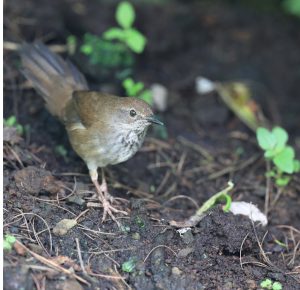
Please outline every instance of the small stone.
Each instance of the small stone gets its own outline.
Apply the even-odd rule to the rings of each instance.
[[[77,221],[73,219],[64,219],[57,223],[53,229],[53,234],[57,235],[58,236],[62,236],[66,235],[68,231],[76,225],[77,225]]]
[[[197,77],[195,81],[196,89],[197,93],[202,94],[210,93],[211,92],[215,90],[216,86],[213,82],[206,78],[202,77]]]
[[[194,248],[183,248],[185,249],[181,249],[178,254],[178,258],[179,257],[183,258],[188,256],[189,254],[194,252]]]
[[[160,112],[162,112],[166,111],[167,107],[168,96],[168,92],[167,88],[160,84],[153,84],[151,87],[151,88],[153,103],[154,108]]]
[[[182,272],[178,267],[172,267],[172,271],[171,269],[173,275],[178,276],[179,276],[183,273]]]
[[[19,143],[22,139],[18,133],[17,134],[17,129],[14,127],[4,127],[3,130],[3,141],[8,143],[13,144]]]
[[[257,285],[255,280],[249,280],[251,279],[247,280],[246,282],[248,285],[248,289],[257,289]]]
[[[64,290],[71,290],[69,289],[76,290],[83,290],[84,288],[75,280],[67,280],[63,282],[62,281],[61,288],[59,289]]]
[[[29,249],[38,254],[42,254],[43,252],[43,248],[39,245],[33,243],[29,243],[28,245]]]
[[[140,240],[140,234],[138,233],[133,233],[132,236],[133,239],[136,240]]]
[[[182,239],[185,244],[189,244],[193,242],[194,238],[193,234],[192,234],[191,230],[189,230],[180,235]]]
[[[48,171],[44,169],[33,166],[29,166],[17,171],[14,176],[15,181],[18,188],[22,193],[36,195],[41,192],[48,192],[51,194],[56,194],[62,190],[63,186],[62,182],[56,180],[52,174]]]
[[[73,195],[68,198],[67,199],[68,202],[76,204],[81,206],[85,204],[85,200],[80,197],[77,195]]]

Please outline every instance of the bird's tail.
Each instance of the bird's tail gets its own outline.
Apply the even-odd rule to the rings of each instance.
[[[22,62],[22,71],[25,76],[44,99],[47,107],[50,112],[62,120],[64,112],[67,102],[71,99],[73,91],[79,90],[87,90],[88,86],[84,77],[72,63],[65,61],[58,55],[52,52],[44,45],[40,43],[34,44],[24,44],[21,49],[20,53]]]

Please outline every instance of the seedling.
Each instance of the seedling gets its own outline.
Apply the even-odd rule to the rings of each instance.
[[[88,33],[84,34],[84,41],[80,48],[81,52],[89,57],[89,60],[92,65],[98,65],[102,66],[107,69],[110,69],[118,67],[129,67],[133,65],[134,61],[132,54],[128,50],[122,43],[117,43],[105,40],[98,36]]]
[[[279,282],[273,282],[271,279],[267,278],[261,282],[260,285],[263,289],[278,290],[282,290],[283,288],[282,289],[282,284]]]
[[[288,174],[296,173],[300,171],[300,161],[295,158],[295,152],[292,147],[287,145],[288,137],[288,133],[284,129],[280,127],[276,127],[271,131],[265,128],[261,127],[257,129],[256,134],[259,146],[265,151],[264,155],[266,159],[272,161],[274,168],[267,172],[267,176],[275,178],[276,184],[283,187],[287,185],[291,178]]]
[[[116,11],[115,18],[120,27],[112,27],[105,31],[101,37],[88,33],[84,35],[83,43],[80,47],[80,51],[84,54],[88,56],[91,64],[100,66],[105,69],[109,69],[121,67],[130,68],[134,63],[134,58],[132,53],[136,53],[139,54],[143,52],[147,41],[145,36],[132,26],[135,20],[135,11],[133,6],[127,1],[122,1],[118,6]],[[67,43],[68,49],[70,54],[74,54],[78,40],[73,36],[68,36]],[[131,73],[131,70],[125,70],[126,72],[125,77]]]
[[[140,82],[134,82],[132,78],[127,78],[122,82],[124,90],[125,88],[126,94],[127,96],[136,97],[137,97],[143,100],[149,104],[151,105],[153,104],[153,100],[152,95],[150,90],[146,89],[144,89],[144,83]]]
[[[217,193],[207,200],[201,207],[197,212],[196,215],[200,215],[199,216],[206,212],[213,207],[221,200],[225,200],[225,205],[223,206],[223,210],[224,212],[228,212],[231,206],[231,204],[232,200],[230,195],[228,193],[233,189],[234,185],[230,180],[227,187],[221,191]]]
[[[137,224],[139,228],[144,228],[145,227],[145,223],[143,219],[141,217],[137,216],[135,219],[135,223]]]
[[[63,157],[66,162],[68,162],[67,153],[67,151],[65,147],[63,146],[65,145],[57,145],[55,148],[55,150],[56,154],[57,154]]]
[[[135,270],[136,264],[136,259],[135,257],[131,257],[130,259],[122,264],[122,271],[125,272],[129,273],[133,272],[134,268]]]
[[[187,221],[181,222],[172,221],[169,223],[173,226],[180,227],[192,227],[196,225],[204,216],[207,211],[215,206],[219,201],[223,200],[227,203],[223,206],[223,210],[224,212],[228,212],[230,210],[232,201],[231,197],[229,193],[234,187],[234,185],[230,180],[227,187],[219,192],[215,194],[211,197],[197,210],[195,214],[191,216]]]
[[[146,43],[146,38],[143,34],[133,27],[133,24],[135,20],[135,11],[133,7],[128,1],[123,1],[118,5],[115,16],[116,20],[120,27],[113,27],[104,32],[103,38],[107,40],[116,40],[123,43],[135,53],[143,53]]]
[[[74,55],[76,51],[77,44],[77,40],[76,36],[72,35],[71,35],[67,37],[67,46],[68,52],[70,55]]]
[[[284,10],[285,10],[289,13],[294,15],[300,17],[300,1],[298,0],[284,0],[282,3]]]
[[[7,251],[11,251],[13,246],[16,241],[16,238],[13,236],[8,234],[4,236],[6,237],[5,238],[3,242],[3,250]]]
[[[279,239],[274,239],[274,242],[282,247],[287,248],[289,247],[284,243],[278,240]]]
[[[17,120],[15,116],[10,116],[9,118],[5,119],[4,118],[3,124],[4,122],[4,126],[11,127],[15,127],[16,129],[18,134],[22,135],[24,132],[24,127],[20,124],[17,122]]]

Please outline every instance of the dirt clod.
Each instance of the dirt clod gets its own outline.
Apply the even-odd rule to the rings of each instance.
[[[50,172],[44,169],[31,166],[26,167],[26,168],[19,170],[14,174],[14,178],[16,183],[16,185],[21,192],[30,194],[35,195],[39,194],[41,192],[46,192],[51,194],[55,194],[59,192],[63,189],[62,186],[62,182],[56,180]]]
[[[63,219],[57,223],[53,229],[53,233],[58,236],[63,236],[67,234],[69,230],[73,228],[76,224],[77,226],[77,221],[73,219]]]

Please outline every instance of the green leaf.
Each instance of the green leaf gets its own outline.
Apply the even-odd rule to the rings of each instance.
[[[10,251],[12,250],[12,245],[8,242],[5,240],[3,242],[3,250]]]
[[[285,147],[288,140],[288,135],[286,131],[283,128],[279,127],[275,127],[272,131],[272,133],[276,140],[276,151],[279,152]]]
[[[299,17],[300,17],[300,1],[298,0],[287,0],[283,1],[283,6],[286,11]]]
[[[276,166],[282,171],[287,173],[292,174],[294,170],[294,161],[295,153],[293,148],[289,146],[287,146],[278,154],[274,157],[273,161]]]
[[[93,46],[90,44],[85,44],[81,46],[80,49],[81,52],[86,55],[91,55],[93,51]]]
[[[274,282],[272,286],[272,290],[282,290],[283,288],[282,289],[282,284],[279,282]]]
[[[138,53],[142,53],[145,47],[147,41],[143,34],[141,34],[138,30],[134,29],[128,29],[124,32],[126,33],[126,38],[125,40],[127,45],[133,52]]]
[[[106,40],[110,40],[117,39],[123,41],[125,36],[124,30],[121,30],[123,29],[113,27],[113,28],[108,29],[108,30],[103,33],[103,38]]]
[[[143,100],[149,104],[150,105],[154,104],[153,103],[153,100],[151,91],[150,90],[146,90],[141,94],[140,93],[139,98]]]
[[[297,173],[300,171],[300,161],[298,160],[294,160],[294,172]]]
[[[124,272],[131,273],[134,269],[136,265],[136,258],[130,258],[130,259],[122,264],[122,271]]]
[[[272,285],[272,280],[270,279],[267,279],[263,280],[260,284],[260,285],[262,288],[271,289]]]
[[[274,136],[270,131],[265,128],[261,127],[259,127],[256,132],[256,134],[259,146],[264,150],[273,150],[276,144],[276,140]]]
[[[17,133],[20,135],[22,135],[24,133],[24,129],[22,125],[18,124],[16,124],[16,127],[15,125]]]
[[[122,84],[126,91],[126,94],[129,96],[136,96],[143,90],[144,86],[145,85],[141,82],[139,82],[135,83],[131,78],[128,78],[124,80]]]
[[[134,86],[134,82],[132,78],[126,78],[122,83],[124,88],[127,90],[128,90],[132,89],[130,88]]]
[[[131,95],[135,96],[143,90],[144,86],[145,85],[141,82],[137,82],[132,88],[133,94]]]
[[[16,238],[14,236],[10,235],[6,235],[5,238],[5,239],[8,243],[13,244],[16,242]]]
[[[6,126],[11,127],[13,127],[17,122],[16,117],[14,116],[13,116],[9,117],[9,118],[4,121],[6,122],[4,122]]]
[[[221,196],[228,195],[229,191],[231,191],[234,187],[234,185],[230,180],[227,187],[219,192],[215,194],[211,197],[197,210],[196,215],[199,216],[200,216],[214,206],[219,199],[223,197]],[[225,196],[225,198],[228,203],[228,200]]]
[[[66,148],[62,145],[58,145],[55,147],[55,151],[57,154],[62,156],[65,157],[67,156],[67,152]]]
[[[284,177],[277,178],[276,181],[276,185],[280,187],[285,187],[289,182],[291,178],[288,176],[282,176]]]
[[[67,46],[68,52],[71,56],[72,55],[76,52],[77,43],[77,39],[76,36],[72,35],[69,35],[67,38]]]
[[[275,171],[273,170],[269,170],[271,171],[267,171],[265,174],[266,177],[275,177],[276,175]]]
[[[271,150],[266,150],[264,154],[264,157],[267,159],[271,159],[277,154],[275,150],[273,149]]]
[[[135,12],[133,7],[132,4],[126,1],[122,1],[118,6],[116,11],[116,15],[115,16],[118,23],[121,27],[126,28],[130,28],[132,25],[135,19]]]

